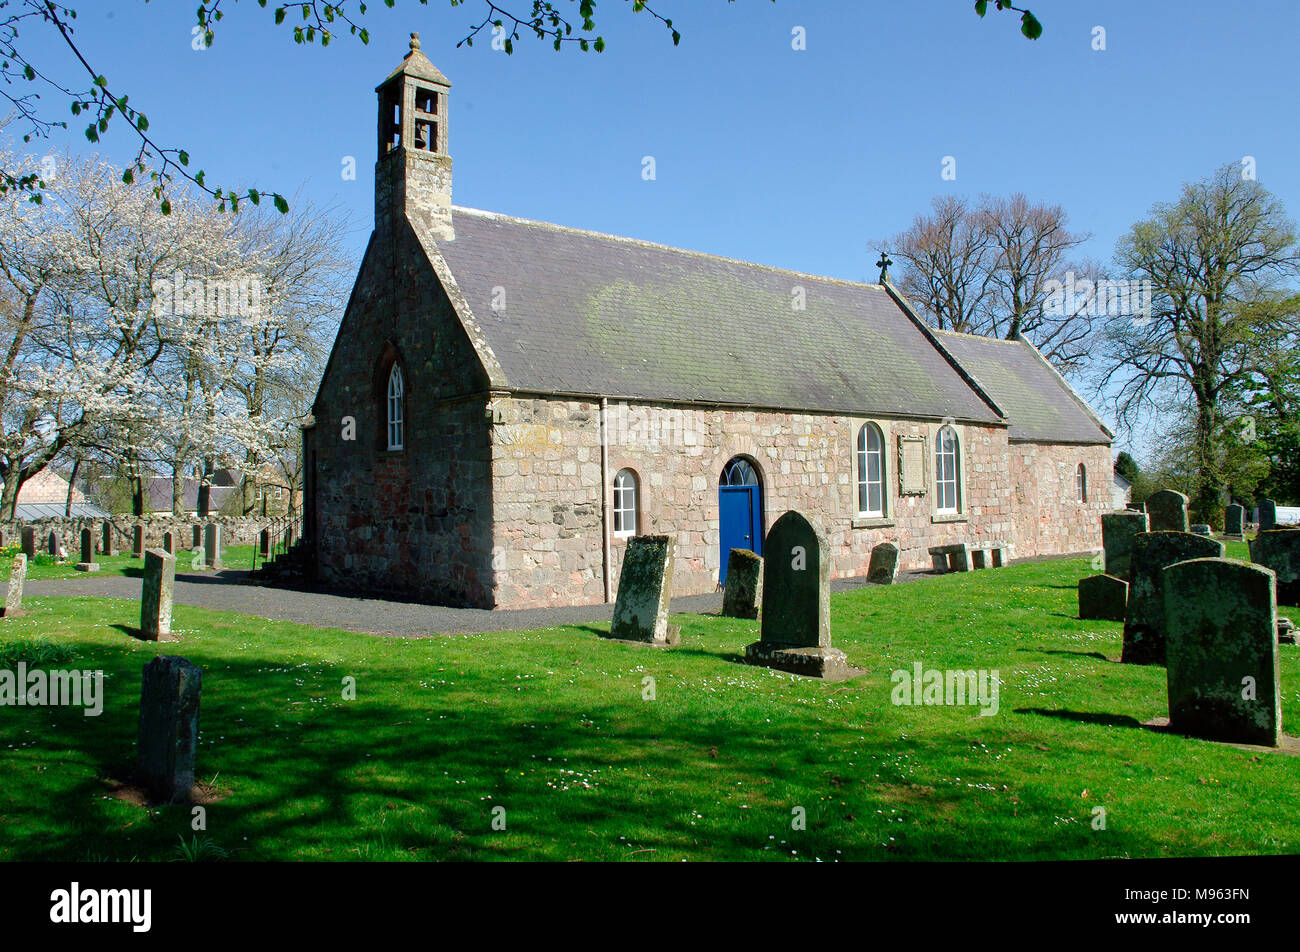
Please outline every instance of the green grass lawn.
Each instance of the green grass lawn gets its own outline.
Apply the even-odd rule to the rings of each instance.
[[[1090,571],[1087,559],[1067,559],[857,590],[832,596],[833,639],[867,675],[841,684],[820,683],[737,663],[758,623],[681,614],[682,645],[654,650],[604,641],[588,627],[424,639],[388,639],[177,606],[173,625],[183,642],[159,646],[134,640],[121,629],[139,624],[136,603],[109,599],[32,599],[32,615],[0,623],[0,668],[29,657],[45,666],[102,669],[106,675],[105,713],[92,719],[75,709],[2,707],[0,715],[0,860],[174,859],[181,838],[194,843],[189,806],[142,808],[109,797],[106,779],[127,775],[134,756],[141,666],[157,652],[182,654],[204,668],[200,775],[227,795],[209,806],[201,840],[245,860],[556,859],[666,861],[686,859],[771,860],[1074,859],[1300,852],[1300,759],[1154,733],[1138,725],[1166,712],[1164,668],[1119,665],[1120,624],[1077,620],[1075,582]],[[916,662],[928,668],[997,669],[1002,682],[999,713],[981,718],[976,707],[893,706],[890,673]],[[1300,726],[1300,652],[1282,646],[1283,699],[1288,723]],[[356,678],[356,700],[343,700],[343,678]],[[793,810],[806,811],[806,830],[792,829]],[[1092,829],[1097,806],[1106,810],[1106,830]],[[505,830],[493,829],[494,807],[505,808]],[[646,677],[654,678],[655,700],[643,699]]]
[[[64,563],[49,563],[48,556],[44,556],[38,551],[37,560],[28,560],[27,579],[38,579],[87,577],[87,573],[77,571],[75,567],[79,558],[79,548],[69,548],[70,559]],[[143,559],[134,559],[128,550],[125,554],[117,554],[109,556],[100,555],[96,557],[101,571],[90,575],[113,575],[139,578],[142,574]],[[252,569],[254,545],[231,545],[222,548],[223,569]],[[188,548],[177,552],[177,572],[182,573],[191,572],[191,553]],[[12,550],[9,556],[0,560],[0,580],[8,580],[12,567]]]

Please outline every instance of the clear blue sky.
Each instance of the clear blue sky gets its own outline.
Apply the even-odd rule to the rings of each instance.
[[[1254,155],[1260,180],[1300,213],[1300,133],[1294,120],[1300,5],[1291,0],[1169,2],[1026,0],[1046,27],[1038,42],[1022,38],[1015,16],[993,12],[981,21],[967,0],[884,2],[853,0],[651,0],[684,34],[676,49],[663,27],[622,0],[599,0],[596,13],[609,48],[598,56],[522,38],[512,56],[493,51],[486,34],[470,49],[455,44],[483,14],[477,0],[453,9],[447,0],[369,4],[370,45],[343,36],[328,48],[298,45],[252,0],[229,4],[213,49],[192,50],[193,3],[170,0],[69,0],[79,8],[78,37],[88,58],[151,119],[151,130],[164,145],[184,146],[212,183],[252,185],[343,205],[358,223],[352,244],[359,256],[371,224],[376,112],[374,88],[404,56],[410,30],[420,31],[424,53],[453,81],[449,128],[456,204],[605,231],[841,278],[874,280],[878,240],[902,229],[940,192],[1025,194],[1066,207],[1073,227],[1094,234],[1084,253],[1109,263],[1116,239],[1156,201],[1174,199],[1181,183]],[[24,36],[39,65],[72,77],[74,65],[55,37],[32,25]],[[119,164],[134,155],[136,141],[118,126],[100,147]],[[949,154],[958,162],[955,182],[941,180],[941,160]],[[87,148],[78,125],[53,141]],[[655,156],[657,180],[642,180],[642,156]],[[345,155],[357,158],[357,180],[340,177]],[[1093,27],[1105,27],[1107,50],[1092,50]],[[795,26],[805,28],[807,49],[791,49]],[[524,10],[529,0],[502,0]]]

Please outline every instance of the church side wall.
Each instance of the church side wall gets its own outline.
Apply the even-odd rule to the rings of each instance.
[[[1018,541],[1017,557],[1026,557],[1097,551],[1101,549],[1100,515],[1113,510],[1113,462],[1111,448],[1105,445],[1081,445],[1016,442],[1009,445],[1010,486],[1013,493],[1011,504],[1016,515],[1014,535]],[[1087,480],[1087,503],[1078,502],[1077,467],[1084,464]]]

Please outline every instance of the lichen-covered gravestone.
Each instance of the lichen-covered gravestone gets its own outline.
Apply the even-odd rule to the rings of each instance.
[[[1103,574],[1082,578],[1078,585],[1079,618],[1118,621],[1125,621],[1129,583],[1122,579],[1108,574]]]
[[[893,584],[897,574],[899,558],[899,548],[892,543],[884,542],[873,546],[870,555],[867,578],[867,582],[881,584]]]
[[[137,524],[133,528],[132,539],[133,537],[132,557],[137,559],[143,558],[144,552],[144,530],[142,525]]]
[[[30,560],[35,558],[36,550],[36,536],[34,527],[24,527],[21,532],[22,553]]]
[[[1244,536],[1245,512],[1244,507],[1238,504],[1231,504],[1225,508],[1225,535],[1240,539]]]
[[[1259,531],[1262,532],[1271,530],[1276,528],[1276,502],[1271,499],[1261,499],[1258,504],[1259,514]]]
[[[1278,600],[1285,604],[1296,604],[1300,599],[1300,529],[1273,529],[1259,532],[1249,543],[1251,561],[1274,572],[1276,576]]]
[[[679,628],[668,624],[671,583],[676,551],[675,539],[667,535],[635,536],[628,541],[620,572],[618,589],[609,638],[658,645],[676,644],[679,640]]]
[[[761,640],[746,646],[746,662],[813,677],[842,679],[863,673],[849,665],[844,652],[831,646],[829,610],[829,549],[826,539],[798,512],[788,511],[778,519],[769,532],[764,542],[764,574],[761,617]]]
[[[25,553],[17,553],[13,558],[6,596],[3,608],[0,612],[5,617],[20,617],[27,613],[22,608],[22,599],[28,560]]]
[[[1101,519],[1105,569],[1106,574],[1125,580],[1131,578],[1131,558],[1134,541],[1138,534],[1148,531],[1148,516],[1145,511],[1133,510],[1126,510],[1102,514]]]
[[[1225,550],[1221,542],[1185,532],[1153,531],[1136,536],[1132,557],[1132,569],[1123,639],[1122,662],[1138,664],[1163,664],[1165,660],[1165,642],[1164,569],[1173,564],[1191,559],[1223,557]]]
[[[101,553],[110,557],[113,553],[113,527],[111,521],[104,521],[101,527]]]
[[[151,549],[146,551],[141,600],[141,637],[146,640],[161,641],[176,640],[170,637],[175,578],[175,558],[163,550]]]
[[[77,571],[92,572],[97,572],[100,568],[99,564],[94,561],[94,550],[93,533],[91,529],[87,527],[81,530],[80,543],[80,561],[75,567]]]
[[[214,523],[208,523],[204,529],[204,559],[208,568],[219,571],[222,567],[220,539],[221,527]]]
[[[201,696],[202,670],[183,657],[159,656],[144,666],[141,693],[137,761],[140,780],[155,799],[165,802],[180,802],[188,799],[194,786],[196,756]]]
[[[1167,681],[1171,729],[1181,733],[1228,742],[1280,746],[1282,734],[1274,578],[1272,571],[1238,560],[1207,558],[1178,562],[1165,570],[1164,591],[1167,639]]]
[[[733,549],[729,553],[726,583],[725,581],[722,615],[728,617],[755,619],[759,617],[759,608],[762,596],[763,559],[748,549]]]
[[[1189,532],[1188,496],[1166,488],[1153,494],[1146,500],[1146,508],[1149,518],[1149,532],[1167,531]]]

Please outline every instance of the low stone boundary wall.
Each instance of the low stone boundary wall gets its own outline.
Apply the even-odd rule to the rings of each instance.
[[[37,552],[44,551],[50,530],[56,531],[71,556],[79,551],[80,530],[85,526],[91,529],[96,548],[100,552],[102,524],[107,522],[112,526],[113,553],[131,552],[134,526],[144,526],[144,548],[162,548],[164,532],[172,532],[178,552],[193,549],[193,528],[211,520],[222,527],[222,547],[233,545],[257,545],[260,531],[276,522],[273,518],[253,517],[220,518],[202,521],[195,517],[155,516],[142,517],[116,516],[105,518],[47,518],[36,520],[19,520],[0,524],[4,546],[20,542],[22,528],[30,525],[36,529]]]

